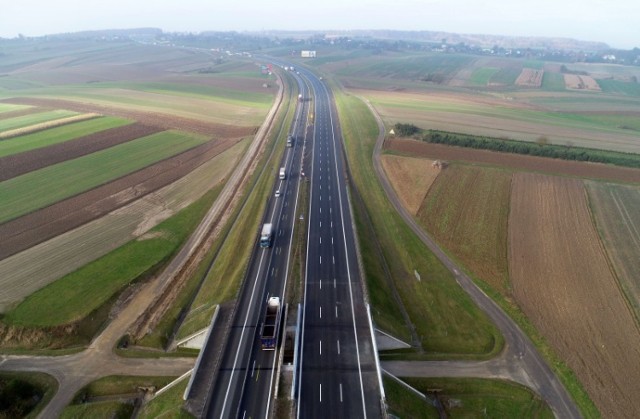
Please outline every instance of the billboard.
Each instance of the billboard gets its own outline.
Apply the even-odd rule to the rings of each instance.
[[[316,51],[314,50],[302,50],[301,53],[301,57],[304,58],[315,58],[316,56]]]

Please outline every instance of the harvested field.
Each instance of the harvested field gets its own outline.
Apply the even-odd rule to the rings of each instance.
[[[568,74],[564,74],[565,86],[567,89],[574,90],[582,90],[597,91],[601,91],[600,87],[596,80],[589,76],[582,75]]]
[[[587,182],[587,188],[594,218],[607,252],[627,297],[635,311],[636,316],[640,321],[640,187],[635,187],[595,182]]]
[[[108,253],[132,239],[139,237],[168,217],[198,199],[206,192],[224,179],[245,150],[245,142],[240,142],[202,165],[177,181],[145,196],[98,219],[39,244],[27,250],[0,261],[0,312],[5,312],[26,296],[61,277]]]
[[[41,168],[93,153],[107,148],[162,131],[160,128],[138,124],[133,124],[102,131],[88,135],[84,137],[33,150],[18,154],[0,158],[0,182]]]
[[[152,113],[124,109],[116,107],[63,100],[40,98],[14,98],[3,101],[8,103],[21,104],[69,109],[79,112],[94,112],[131,119],[135,120],[146,125],[156,126],[167,130],[174,129],[201,134],[218,138],[232,138],[243,137],[254,134],[258,127],[237,126],[218,124],[164,114]]]
[[[540,69],[523,68],[515,83],[517,86],[528,87],[533,87],[537,88],[541,87],[544,73],[544,70]]]
[[[83,121],[96,118],[102,115],[95,113],[83,113],[85,114],[76,115],[58,119],[51,121],[42,122],[24,127],[5,131],[0,133],[0,140],[3,140],[11,138],[41,131],[77,122]]]
[[[636,169],[612,166],[598,163],[579,162],[522,155],[448,146],[439,144],[434,144],[416,140],[400,139],[387,139],[385,143],[385,149],[410,155],[434,159],[441,159],[451,161],[463,161],[472,162],[494,166],[500,166],[523,170],[573,176],[586,178],[610,180],[624,182],[640,183],[640,170]]]
[[[416,158],[388,155],[381,155],[381,161],[382,165],[391,183],[403,204],[414,216],[417,213],[430,187],[440,172],[440,169],[433,167],[434,161],[420,158]]]
[[[455,164],[446,168],[436,179],[418,212],[418,220],[435,238],[440,243],[457,257],[481,279],[503,293],[508,292],[507,239],[507,225],[509,210],[509,200],[512,171]]]
[[[223,141],[211,141],[111,182],[0,225],[0,236],[4,238],[0,243],[0,260],[89,222],[163,187],[172,183],[186,175],[204,163],[235,145],[241,139],[230,139]],[[149,127],[141,126],[143,130]]]
[[[640,410],[640,343],[640,331],[610,269],[598,235],[591,221],[583,182],[579,180],[526,173],[516,173],[513,179],[509,225],[509,265],[514,297],[524,312],[559,355],[573,370],[604,417],[620,418],[635,417]]]

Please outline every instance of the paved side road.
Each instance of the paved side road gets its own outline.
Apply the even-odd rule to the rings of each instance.
[[[498,368],[503,374],[510,373],[509,378],[528,386],[539,394],[551,407],[557,418],[580,418],[581,414],[570,396],[530,340],[515,323],[497,304],[475,285],[471,279],[446,255],[434,241],[417,223],[403,206],[388,180],[380,162],[380,153],[384,142],[385,130],[383,122],[371,104],[365,99],[367,105],[376,118],[379,128],[379,132],[373,155],[374,168],[389,200],[411,229],[453,274],[457,282],[471,298],[492,320],[505,338],[505,350],[497,360],[479,362],[476,371],[485,370],[484,377],[492,377],[490,368]],[[450,373],[456,376],[472,369],[468,363],[450,362],[417,363],[416,366],[385,364],[389,372],[401,372],[410,369],[420,370],[429,376],[436,368],[438,376],[446,376]]]

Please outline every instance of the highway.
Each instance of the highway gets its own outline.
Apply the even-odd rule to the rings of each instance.
[[[345,176],[343,147],[337,115],[329,89],[313,73],[299,68],[300,74],[311,83],[314,99],[313,156],[311,166],[308,170],[311,180],[302,336],[298,382],[299,386],[297,418],[305,418],[333,416],[343,418],[381,417],[380,391],[375,366],[375,358],[364,300]]]
[[[285,282],[288,273],[291,239],[293,234],[300,179],[300,168],[303,154],[304,140],[308,126],[308,103],[302,101],[296,109],[293,126],[290,132],[296,139],[292,147],[287,147],[280,166],[285,167],[287,175],[284,180],[277,179],[266,209],[263,223],[272,223],[274,227],[272,247],[262,248],[257,245],[261,226],[256,226],[255,237],[248,238],[256,243],[239,297],[223,353],[209,399],[205,407],[205,416],[210,418],[251,417],[267,417],[271,407],[271,394],[275,379],[277,352],[262,350],[260,344],[260,330],[268,296],[278,296],[284,301]],[[310,95],[303,83],[300,90],[303,95]],[[280,190],[280,196],[275,198],[275,190]],[[274,171],[273,176],[277,177],[278,173]]]

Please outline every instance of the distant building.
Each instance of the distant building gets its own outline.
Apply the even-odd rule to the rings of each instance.
[[[314,50],[302,50],[301,53],[301,57],[304,58],[315,58],[316,56],[316,51]]]

